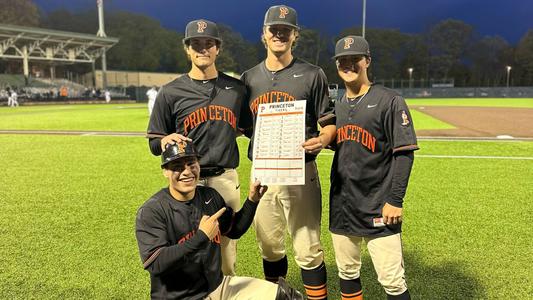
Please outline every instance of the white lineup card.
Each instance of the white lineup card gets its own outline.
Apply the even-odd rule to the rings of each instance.
[[[299,100],[297,101],[259,104],[255,130],[253,150],[253,178],[260,180],[262,185],[305,185],[305,153],[302,144],[305,140],[305,122],[306,100]]]

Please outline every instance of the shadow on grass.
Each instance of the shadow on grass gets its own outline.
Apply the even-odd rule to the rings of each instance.
[[[405,256],[407,283],[412,294],[417,299],[485,299],[489,298],[479,280],[472,275],[467,273],[464,266],[459,263],[451,261],[435,265],[429,265],[423,262],[416,253],[408,252]]]
[[[488,297],[479,281],[470,274],[465,273],[464,267],[454,262],[449,262],[436,266],[430,266],[423,262],[416,254],[410,253],[405,253],[405,259],[407,283],[412,297],[414,299],[487,299]],[[362,262],[361,278],[363,286],[364,300],[382,299],[386,299],[386,294],[377,279],[373,265],[368,253],[364,252]],[[328,299],[340,299],[340,294],[339,281],[337,273],[337,268],[335,264],[327,264],[328,276]],[[290,282],[302,291],[301,280]]]

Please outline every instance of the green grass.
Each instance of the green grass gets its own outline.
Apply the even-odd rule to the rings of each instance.
[[[528,108],[533,108],[533,98],[461,98],[444,98],[446,99],[438,98],[429,98],[425,99],[407,99],[407,104],[411,106],[415,105],[420,106],[462,106],[485,107],[505,107]]]
[[[2,205],[0,212],[0,256],[3,260],[0,270],[0,299],[147,299],[149,294],[149,276],[141,266],[134,234],[134,221],[137,208],[152,194],[165,185],[158,159],[150,154],[145,139],[138,137],[0,135],[0,197]],[[530,299],[533,294],[532,244],[533,234],[530,228],[533,173],[533,160],[461,159],[447,159],[418,157],[415,163],[405,203],[404,248],[408,284],[414,299]],[[419,154],[464,155],[532,156],[533,142],[465,142],[421,141]],[[334,256],[327,226],[329,172],[332,156],[326,153],[318,158],[324,201],[322,234],[328,270],[330,299],[339,299],[339,293]],[[261,262],[252,228],[238,243],[238,273],[245,276],[262,277]],[[384,299],[385,295],[377,282],[368,254],[364,250],[362,277],[366,299]],[[250,163],[243,157],[239,170],[242,186],[247,187]],[[289,281],[302,290],[299,271],[291,258]],[[242,153],[247,139],[239,139]]]
[[[97,131],[101,130],[112,131],[138,131],[145,132],[147,128],[148,116],[148,110],[145,104],[117,104],[99,105],[64,105],[24,106],[13,108],[4,107],[0,108],[0,129],[8,129],[27,130],[31,129],[50,130],[92,130]]]
[[[0,109],[0,129],[25,130],[35,129],[48,130],[123,131],[138,131],[145,132],[147,127],[148,118],[146,105],[142,104],[111,104],[107,105],[72,105],[50,106],[23,106],[15,109],[5,107]],[[454,129],[452,125],[448,124],[416,110],[411,111],[416,129]]]
[[[11,299],[147,298],[149,289],[148,274],[142,270],[133,232],[134,217],[137,209],[150,195],[165,185],[157,159],[149,154],[146,139],[129,137],[0,135],[0,198],[2,205],[0,212],[0,255],[4,260],[0,273],[0,298]],[[530,157],[533,152],[533,142],[471,142],[421,141],[406,201],[406,221],[404,229],[404,244],[408,283],[415,299],[492,299],[501,298],[520,299],[531,298],[533,273],[528,266],[533,258],[531,239],[533,235],[526,225],[530,223],[532,190],[528,187],[533,180],[531,160],[463,159],[427,158],[422,155],[461,155]],[[101,105],[38,106],[0,109],[0,129],[99,130],[144,132],[148,118],[145,104],[125,105]],[[328,269],[330,295],[335,300],[339,295],[333,251],[327,225],[329,174],[332,152],[325,152],[318,159],[323,190],[324,207],[322,235]],[[256,247],[254,233],[251,229],[239,242],[238,273],[246,276],[261,277],[261,259]],[[531,99],[504,99],[485,101],[488,99],[409,99],[410,105],[427,105],[424,101],[439,105],[500,106],[510,105],[530,107]],[[384,294],[376,280],[370,259],[364,251],[362,276],[366,299],[384,299]],[[445,129],[454,127],[412,109],[415,128],[420,129]],[[250,162],[242,156],[239,172],[242,186],[247,187]],[[294,262],[290,260],[289,281],[302,290],[299,271]],[[239,139],[241,150],[246,149],[246,139]]]
[[[449,124],[430,116],[424,113],[414,109],[410,109],[411,116],[413,119],[413,123],[416,130],[422,130],[443,129],[455,129],[454,125]]]

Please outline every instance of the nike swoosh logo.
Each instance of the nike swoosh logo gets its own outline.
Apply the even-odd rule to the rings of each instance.
[[[228,90],[233,89],[233,87],[231,86],[225,86],[225,89]]]
[[[236,189],[239,189],[240,185],[240,184],[236,186]]]
[[[204,84],[209,82],[209,80],[206,80],[202,82],[204,83]]]
[[[303,74],[293,74],[294,79],[295,78],[298,78],[303,76]]]
[[[211,198],[207,201],[205,201],[205,203],[206,205],[210,203],[211,202],[213,198]]]
[[[377,104],[373,104],[375,105],[367,105],[367,108],[373,108],[377,106]]]

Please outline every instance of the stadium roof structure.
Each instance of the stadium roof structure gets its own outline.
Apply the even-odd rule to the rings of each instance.
[[[25,75],[28,61],[46,61],[60,63],[94,63],[96,59],[100,57],[109,49],[118,43],[119,39],[110,37],[100,37],[95,35],[54,30],[39,28],[0,24],[0,59],[9,59],[24,60]]]

